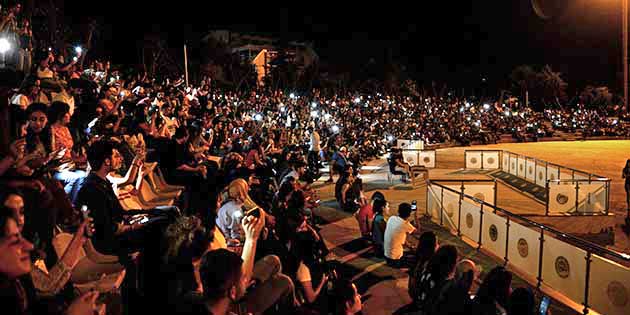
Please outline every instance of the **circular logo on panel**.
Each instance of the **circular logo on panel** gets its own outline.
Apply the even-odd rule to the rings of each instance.
[[[466,224],[469,229],[471,229],[473,226],[473,218],[472,214],[468,213],[466,216]]]
[[[539,180],[543,180],[544,175],[543,174],[542,172],[539,172],[538,175]]]
[[[519,167],[519,171],[523,171],[523,167],[524,168],[523,164],[520,164]]]
[[[512,163],[510,168],[513,169],[515,169],[515,165],[516,164]]]
[[[617,281],[611,281],[607,287],[607,295],[612,304],[617,307],[625,307],[628,302],[628,293],[626,287],[621,283]]]
[[[472,164],[476,164],[477,162],[477,158],[476,157],[472,157],[470,160],[470,161]]]
[[[498,232],[497,228],[493,223],[489,228],[489,233],[490,239],[495,243],[498,238]]]
[[[446,209],[447,214],[449,217],[453,217],[455,209],[454,205],[452,203],[448,203],[450,204],[447,204]]]
[[[526,240],[522,238],[520,238],[517,243],[517,249],[519,254],[522,258],[526,258],[528,255],[528,244]]]
[[[533,174],[533,167],[531,166],[529,166],[528,170],[529,174]]]
[[[482,201],[485,201],[485,195],[483,193],[479,192],[475,194],[474,195],[473,197]]]
[[[429,157],[427,156],[425,156],[423,160],[425,163],[429,163],[431,161]]]
[[[494,164],[495,160],[493,157],[489,157],[487,160],[487,163],[490,164]]]
[[[555,174],[551,173],[550,175],[549,173],[549,177],[551,180],[555,180]]]
[[[561,256],[558,256],[555,261],[555,268],[557,275],[561,278],[568,278],[570,274],[570,266],[568,261],[565,257]]]
[[[567,196],[563,194],[559,194],[556,196],[556,200],[559,204],[563,205],[567,203],[569,199],[568,196]]]

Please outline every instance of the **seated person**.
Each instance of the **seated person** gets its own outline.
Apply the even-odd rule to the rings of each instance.
[[[407,176],[411,174],[410,165],[404,161],[402,150],[398,148],[392,148],[390,156],[388,160],[389,168],[391,174],[396,175],[402,175],[402,181],[405,182],[407,181]],[[403,168],[403,171],[397,170],[397,167]]]
[[[395,215],[390,217],[387,222],[384,238],[384,253],[388,265],[395,267],[409,267],[406,261],[403,261],[404,248],[403,247],[407,238],[407,234],[414,232],[416,228],[408,222],[411,212],[411,205],[408,203],[403,203],[399,205],[398,212],[398,216]]]

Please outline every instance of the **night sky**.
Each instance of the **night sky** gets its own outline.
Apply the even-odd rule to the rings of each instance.
[[[191,44],[211,29],[229,29],[238,31],[264,33],[283,39],[314,41],[316,51],[324,62],[361,70],[371,58],[377,63],[383,63],[388,56],[405,65],[412,76],[421,82],[448,82],[455,88],[479,86],[482,77],[487,77],[489,85],[495,87],[505,86],[511,69],[520,64],[544,65],[549,64],[557,71],[562,72],[571,92],[588,84],[603,84],[619,91],[621,63],[621,2],[616,0],[572,0],[564,17],[547,21],[538,18],[529,4],[530,0],[478,0],[474,1],[448,1],[429,5],[420,0],[412,7],[407,4],[381,1],[372,4],[364,1],[361,5],[340,5],[341,1],[331,2],[304,2],[299,6],[275,8],[276,2],[260,2],[256,5],[240,2],[234,7],[218,6],[216,1],[180,1],[167,5],[153,1],[107,1],[95,11],[93,2],[86,1],[71,5],[66,2],[67,16],[77,16],[82,12],[101,17],[102,25],[101,38],[108,38],[105,52],[117,63],[138,62],[137,41],[148,32],[159,32],[174,48],[186,41]]]

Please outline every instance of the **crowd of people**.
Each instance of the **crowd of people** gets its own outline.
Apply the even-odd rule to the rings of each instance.
[[[1,95],[2,149],[0,168],[0,298],[8,314],[63,313],[67,315],[141,313],[149,308],[172,313],[195,314],[258,313],[355,314],[361,311],[361,298],[354,283],[337,274],[334,262],[327,261],[328,250],[318,230],[314,212],[320,201],[311,184],[322,176],[319,171],[327,162],[330,168],[327,183],[338,173],[334,194],[342,210],[355,214],[364,239],[394,268],[411,267],[410,295],[421,314],[451,314],[444,309],[459,306],[478,310],[478,314],[498,314],[497,308],[512,314],[532,314],[524,311],[534,299],[528,291],[509,291],[511,275],[501,268],[490,272],[472,300],[469,294],[477,275],[473,261],[457,261],[457,252],[451,245],[438,247],[434,235],[423,234],[415,256],[408,257],[403,247],[407,234],[419,229],[408,222],[416,204],[401,204],[396,215],[385,220],[388,205],[382,193],[366,199],[358,172],[364,161],[387,153],[397,139],[419,139],[428,144],[450,142],[467,145],[474,141],[492,142],[505,132],[525,141],[527,135],[553,134],[553,129],[581,123],[606,133],[624,131],[594,111],[548,111],[540,115],[516,101],[487,103],[450,98],[351,93],[324,93],[314,89],[305,94],[260,88],[244,92],[214,86],[210,77],[188,86],[180,76],[156,78],[130,68],[114,68],[108,61],[96,60],[79,67],[80,50],[58,51],[34,44],[28,20],[20,19],[19,3],[3,11],[0,31],[12,34],[19,48],[15,72],[3,70]],[[14,78],[23,78],[18,85],[11,85]]]

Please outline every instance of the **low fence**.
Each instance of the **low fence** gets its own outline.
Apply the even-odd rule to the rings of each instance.
[[[630,269],[618,262],[630,262],[630,255],[615,252],[577,237],[565,234],[548,226],[537,223],[456,189],[436,182],[428,181],[427,190],[427,215],[435,222],[450,229],[461,237],[465,237],[481,248],[502,259],[505,265],[517,269],[535,281],[537,287],[548,286],[578,304],[583,305],[583,314],[593,310],[601,314],[621,315],[630,313]]]
[[[403,157],[404,161],[408,163],[412,166],[423,166],[427,168],[436,168],[436,150],[407,149],[402,149]]]
[[[546,207],[546,214],[608,214],[610,199],[610,179],[601,176],[531,157],[507,151],[491,150],[465,150],[465,168],[480,169],[498,169],[539,186],[547,192],[545,201]],[[498,155],[501,162],[497,168],[495,164],[489,164],[488,160],[494,161]]]
[[[500,161],[502,152],[501,150],[465,150],[465,169],[500,169],[501,167]]]

